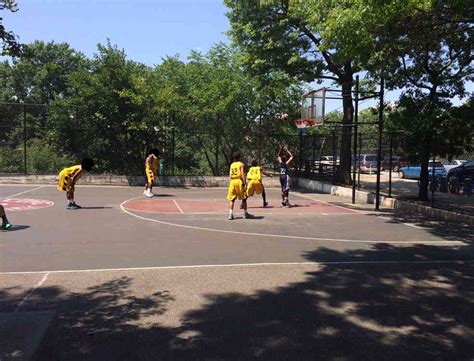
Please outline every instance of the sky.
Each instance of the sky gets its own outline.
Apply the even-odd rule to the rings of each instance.
[[[75,49],[91,57],[96,51],[98,43],[105,43],[109,37],[112,43],[123,49],[130,59],[152,66],[161,63],[161,59],[166,56],[179,54],[184,61],[192,49],[205,52],[214,44],[221,41],[228,41],[225,33],[229,28],[229,23],[225,15],[226,9],[222,0],[50,0],[18,0],[19,11],[14,13],[3,11],[5,27],[13,31],[19,36],[22,43],[29,43],[35,40],[67,42]]]
[[[191,50],[207,51],[217,42],[230,42],[226,34],[230,27],[226,14],[227,9],[223,4],[223,0],[18,0],[19,11],[14,13],[2,11],[5,27],[18,35],[22,43],[29,43],[37,40],[69,43],[71,47],[90,57],[96,52],[98,43],[106,43],[107,39],[125,51],[129,59],[151,66],[161,63],[162,59],[167,56],[179,55],[185,61]],[[401,90],[386,92],[386,101],[396,101],[399,97]],[[377,101],[367,101],[360,105],[360,110],[375,105]],[[327,108],[339,108],[338,101],[334,101]],[[474,92],[474,87],[472,83],[468,85],[469,91]],[[459,104],[460,100],[456,99],[454,104]],[[316,89],[322,85],[314,85]]]

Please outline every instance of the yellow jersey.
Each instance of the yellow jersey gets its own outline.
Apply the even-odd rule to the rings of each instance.
[[[83,173],[81,170],[81,165],[77,165],[66,168],[64,168],[59,174],[59,180],[57,188],[60,191],[68,191],[72,190],[74,185],[73,183],[73,179],[74,179],[76,183],[81,177]]]
[[[239,162],[233,162],[230,167],[229,174],[231,179],[242,179],[243,181],[243,175],[241,170],[244,164],[242,162],[238,161]]]
[[[250,168],[247,174],[247,178],[251,180],[261,181],[262,177],[261,170],[260,166],[255,166]]]
[[[158,156],[157,158],[154,154],[150,154],[147,158],[147,161],[145,162],[146,170],[150,170],[154,173],[157,173],[158,169]],[[148,163],[151,163],[151,167],[150,167]]]
[[[68,167],[63,169],[60,173],[61,174],[62,174],[66,177],[74,177],[81,169],[81,165],[73,165],[75,166]],[[76,177],[76,181],[79,180],[82,175],[82,173],[81,173],[77,176]]]

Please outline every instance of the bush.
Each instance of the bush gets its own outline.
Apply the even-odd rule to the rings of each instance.
[[[29,174],[56,174],[64,167],[73,165],[75,161],[64,155],[59,155],[51,145],[45,144],[40,139],[35,139],[29,142],[27,150],[27,168]]]

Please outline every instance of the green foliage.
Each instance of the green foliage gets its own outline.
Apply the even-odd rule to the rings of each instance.
[[[3,24],[3,19],[4,18],[0,17],[0,39],[2,51],[1,55],[4,56],[8,55],[13,56],[18,56],[21,52],[22,46],[19,42],[17,36],[11,31],[6,30]],[[18,6],[16,0],[0,0],[0,11],[8,10],[9,11],[14,12],[18,11]]]
[[[27,156],[27,170],[29,174],[54,174],[59,172],[63,168],[67,166],[71,166],[74,162],[78,162],[78,159],[74,160],[70,158],[59,155],[54,147],[43,139],[33,139],[28,143]]]

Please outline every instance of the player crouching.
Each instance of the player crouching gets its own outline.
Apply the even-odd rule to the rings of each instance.
[[[76,165],[63,169],[59,174],[59,180],[57,188],[60,191],[65,191],[67,200],[67,210],[74,210],[82,208],[74,202],[74,194],[75,186],[77,182],[82,176],[86,171],[90,171],[94,165],[93,159],[88,158],[82,160],[81,165]]]
[[[263,203],[263,207],[269,206],[266,200],[266,196],[265,189],[262,182],[262,174],[268,176],[272,177],[272,175],[265,172],[263,168],[258,163],[255,159],[252,163],[252,167],[249,170],[247,174],[247,178],[249,182],[247,186],[247,193],[248,197],[252,196],[256,193],[262,195]]]
[[[229,201],[229,220],[233,220],[234,218],[233,212],[235,201],[237,198],[242,201],[242,207],[244,210],[244,218],[246,219],[253,218],[253,216],[247,212],[247,203],[246,201],[247,197],[245,179],[246,179],[244,169],[245,165],[240,160],[241,156],[239,151],[235,151],[232,156],[233,162],[230,167],[229,173],[231,181],[230,182],[227,197]]]

